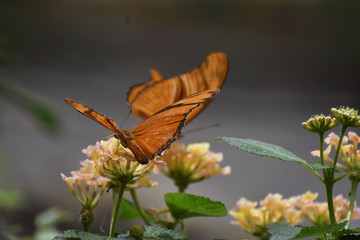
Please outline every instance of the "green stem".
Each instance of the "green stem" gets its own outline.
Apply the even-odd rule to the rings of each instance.
[[[336,220],[334,210],[333,198],[333,194],[334,176],[333,171],[330,171],[326,169],[323,169],[323,181],[325,185],[326,189],[328,206],[330,220],[332,224],[336,224]],[[322,131],[320,134],[319,132],[320,144],[320,158],[321,164],[324,164],[323,147],[323,139],[324,135]]]
[[[319,133],[320,143],[320,158],[321,164],[324,164],[323,149],[323,143],[324,133],[322,132]],[[323,172],[325,176],[324,169],[323,171]]]
[[[345,227],[345,229],[348,229],[350,224],[350,221],[352,216],[354,204],[356,195],[357,189],[359,182],[357,179],[351,179],[351,187],[350,200],[350,204],[347,216],[347,223]]]
[[[139,202],[135,189],[130,189],[130,193],[133,200],[142,218],[146,225],[151,226],[151,224],[149,220],[148,220],[144,211]]]
[[[91,223],[83,223],[83,229],[85,232],[89,232]]]
[[[360,171],[360,168],[356,168],[354,169],[353,169],[340,176],[335,179],[334,178],[334,182],[340,181],[341,180],[347,176],[351,175],[352,173]]]
[[[333,200],[333,186],[334,182],[332,181],[330,182],[325,182],[327,197],[328,207],[331,224],[336,224],[336,220],[335,216]],[[325,177],[325,181],[326,179],[328,177]]]
[[[334,162],[333,164],[334,168],[332,170],[332,176],[334,177],[336,166],[339,154],[341,147],[343,137],[345,133],[347,127],[344,125],[342,125],[341,133],[339,139],[338,145],[336,151],[335,157],[334,158]]]
[[[116,186],[114,186],[113,191],[113,201],[112,214],[111,219],[109,236],[112,237],[116,236],[115,235],[115,230],[116,224],[118,217],[121,201],[125,188],[127,184],[121,184],[119,188],[116,188]]]
[[[178,185],[178,192],[180,193],[184,193],[187,187],[187,183],[185,187],[185,185]],[[181,232],[184,233],[185,233],[186,225],[185,221],[183,218],[180,222],[181,226]],[[180,187],[181,186],[183,187]],[[176,228],[176,225],[175,226]]]
[[[342,140],[346,130],[346,126],[343,125],[342,128],[339,140],[334,159],[333,168],[329,171],[324,170],[324,181],[326,189],[328,206],[330,220],[332,224],[336,224],[336,219],[334,210],[333,197],[333,186],[335,182],[334,179],[335,172],[337,161],[339,154],[341,146]],[[323,152],[321,148],[320,153],[320,154]],[[322,142],[321,140],[321,145],[319,146],[322,146]],[[321,134],[320,137],[321,139]]]
[[[180,222],[181,226],[181,232],[185,234],[186,228],[185,220],[184,219]]]

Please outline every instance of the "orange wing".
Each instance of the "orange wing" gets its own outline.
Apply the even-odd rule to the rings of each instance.
[[[148,118],[131,130],[132,139],[131,144],[142,150],[144,157],[143,159],[137,159],[142,163],[147,163],[149,159],[153,159],[156,155],[160,155],[165,149],[169,148],[171,143],[175,141],[180,134],[182,128],[185,124],[186,118],[192,111],[215,97],[219,91],[218,89],[216,90],[208,90],[191,95],[161,110]]]
[[[155,69],[151,68],[150,71],[151,78],[149,82],[145,84],[140,84],[132,86],[127,94],[127,99],[128,103],[132,103],[133,101],[140,91],[141,91],[147,86],[155,82],[157,82],[163,79],[162,75]]]
[[[181,99],[197,92],[208,90],[221,88],[225,80],[228,70],[228,60],[226,54],[219,52],[215,52],[206,57],[204,61],[196,68],[189,72],[176,77],[168,78],[138,85],[135,87],[131,88],[128,94],[128,102],[133,115],[141,119],[145,119],[169,105],[170,105]],[[186,124],[195,118],[211,101],[208,101],[189,114],[186,121]]]
[[[119,129],[115,121],[76,101],[66,99],[64,101],[84,115],[92,119],[108,129],[114,132],[115,137],[120,140],[123,146],[129,148],[133,153],[137,161],[145,165],[157,155],[161,154],[163,150],[170,147],[170,144],[175,141],[185,123],[186,118],[190,112],[191,112],[201,104],[213,99],[220,90],[209,90],[194,94],[175,103],[165,108],[151,116],[135,127],[130,131],[126,129]]]
[[[65,99],[63,100],[82,114],[92,119],[108,129],[116,133],[120,132],[120,130],[117,126],[116,122],[111,119],[108,117],[100,113],[99,113],[92,109],[76,101],[68,99]]]

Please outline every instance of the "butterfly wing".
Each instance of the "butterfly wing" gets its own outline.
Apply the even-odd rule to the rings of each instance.
[[[206,58],[200,65],[200,66],[187,73],[174,77],[151,82],[142,86],[142,90],[135,92],[131,88],[128,96],[132,95],[132,101],[127,100],[131,104],[130,107],[133,115],[141,119],[145,119],[169,105],[170,105],[181,99],[197,92],[213,89],[214,90],[222,87],[228,71],[228,60],[226,54],[219,52],[215,52],[206,57]],[[187,123],[196,117],[210,102],[209,100],[206,104],[203,104],[188,116],[186,122]]]
[[[64,101],[74,108],[79,112],[84,115],[92,119],[116,134],[121,133],[120,129],[117,126],[116,122],[111,119],[103,114],[99,113],[92,109],[76,101],[68,99],[64,99]]]
[[[127,100],[130,105],[134,100],[138,94],[140,92],[147,86],[153,84],[151,83],[157,82],[163,79],[162,75],[155,69],[151,68],[150,71],[151,80],[147,83],[143,83],[132,86],[129,90],[127,94]]]
[[[129,144],[128,145],[130,149],[134,152],[140,152],[136,157],[139,162],[144,164],[153,159],[157,155],[161,154],[165,149],[169,148],[171,143],[175,141],[180,134],[181,130],[185,123],[187,116],[195,109],[206,102],[214,98],[220,90],[210,90],[199,92],[182,99],[171,105],[163,109],[151,116],[135,127],[130,131],[132,136]],[[135,147],[134,151],[130,147]]]

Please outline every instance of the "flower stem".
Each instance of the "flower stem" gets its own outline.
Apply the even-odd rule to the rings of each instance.
[[[334,177],[336,166],[339,154],[340,151],[343,138],[344,135],[347,127],[344,125],[342,125],[341,133],[339,139],[338,144],[335,155],[334,160],[332,172],[332,176]]]
[[[323,169],[323,181],[325,185],[326,189],[327,197],[328,208],[330,220],[332,224],[336,224],[336,220],[334,211],[333,196],[333,186],[335,182],[334,179],[334,173],[332,170],[330,171],[327,169]],[[323,137],[324,135],[322,131],[320,134],[319,132],[320,144],[320,160],[322,164],[324,164],[323,147]]]
[[[178,192],[180,193],[184,193],[187,187],[187,184],[183,185],[178,185]],[[181,227],[181,232],[184,233],[185,233],[186,226],[185,219],[183,219],[180,221]]]
[[[320,158],[321,164],[324,164],[323,149],[324,133],[322,132],[319,133],[320,143]]]
[[[352,216],[354,204],[356,195],[357,189],[359,183],[360,182],[356,179],[351,178],[351,187],[350,200],[350,204],[347,216],[347,223],[345,227],[345,229],[348,229],[350,224],[350,221]]]
[[[146,225],[151,226],[151,224],[149,220],[148,220],[144,211],[140,204],[137,196],[136,191],[135,189],[130,189],[130,193],[133,200],[142,218]]]
[[[89,232],[91,223],[83,223],[83,231],[88,232]]]
[[[127,184],[121,184],[118,189],[115,185],[114,187],[113,190],[113,201],[112,214],[111,219],[109,236],[112,237],[116,236],[115,235],[115,230],[116,224],[118,217],[121,201],[125,188]]]
[[[343,125],[342,127],[336,152],[334,159],[333,168],[329,171],[324,170],[324,181],[326,189],[328,206],[330,220],[332,224],[336,224],[336,219],[334,210],[333,197],[333,186],[335,182],[334,178],[337,161],[339,154],[341,146],[342,140],[346,130],[346,126]],[[321,148],[320,153],[320,155],[323,151]],[[320,146],[322,146],[322,141]],[[321,134],[320,137],[321,139]]]
[[[326,181],[327,176],[326,178],[325,176],[325,184],[327,196],[328,207],[329,215],[331,223],[332,224],[336,224],[336,220],[335,216],[333,200],[333,185],[334,183],[332,179],[329,183],[329,181]]]
[[[180,225],[181,223],[181,232],[185,234],[186,228],[185,220],[183,220],[185,219],[181,220]]]

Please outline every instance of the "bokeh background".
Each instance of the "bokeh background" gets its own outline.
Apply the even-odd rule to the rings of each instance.
[[[47,105],[56,116],[59,124],[57,134],[50,134],[27,112],[0,91],[0,151],[3,168],[1,184],[19,189],[26,199],[19,214],[11,220],[25,226],[24,232],[31,234],[33,224],[31,219],[37,212],[52,206],[69,209],[76,215],[81,208],[60,177],[60,173],[68,174],[79,167],[79,161],[86,159],[80,150],[110,134],[106,129],[79,114],[63,102],[64,97],[75,99],[111,117],[121,124],[129,112],[126,100],[126,93],[131,85],[149,80],[149,68],[156,68],[166,77],[178,75],[194,68],[211,52],[222,51],[228,55],[230,63],[228,76],[220,94],[199,117],[186,127],[185,131],[220,122],[221,126],[187,134],[183,141],[187,143],[209,141],[221,136],[245,137],[277,144],[310,161],[316,160],[309,152],[318,148],[317,136],[303,130],[301,123],[315,113],[329,114],[331,107],[346,105],[359,109],[360,45],[359,2],[323,0],[310,1],[260,0],[222,1],[172,1],[84,0],[45,1],[0,1],[0,36],[13,51],[12,59],[1,67],[1,77]],[[269,193],[281,193],[286,197],[301,194],[308,190],[320,193],[319,200],[326,200],[322,184],[304,168],[298,165],[255,156],[239,151],[222,142],[211,142],[211,150],[224,153],[223,166],[231,164],[232,172],[230,176],[217,176],[209,180],[191,185],[187,192],[205,196],[224,203],[230,211],[241,196],[252,200],[261,200]],[[229,216],[218,218],[195,218],[188,221],[188,234],[195,239],[211,239],[216,238],[241,239],[250,236],[241,229],[228,223],[233,219]],[[176,190],[171,181],[162,176],[153,176],[160,183],[158,188],[139,190],[139,196],[144,206],[164,207],[163,194]],[[98,223],[91,230],[100,233],[101,220],[109,218],[111,201],[108,195],[101,201],[97,213]],[[344,181],[335,185],[335,194],[348,194],[349,183]],[[122,127],[131,128],[140,121],[130,116]],[[62,225],[63,229],[80,227],[75,218],[74,222]],[[103,228],[109,229],[105,220]]]

